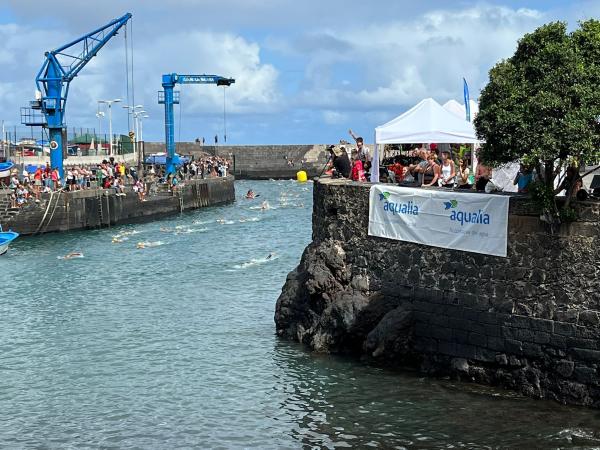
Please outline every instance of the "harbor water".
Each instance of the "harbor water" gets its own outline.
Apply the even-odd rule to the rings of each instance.
[[[318,448],[493,447],[544,448],[600,446],[600,412],[527,399],[506,391],[377,368],[351,358],[312,354],[297,344],[277,339],[273,321],[274,307],[287,273],[295,267],[311,236],[312,185],[288,181],[236,182],[237,202],[227,206],[200,210],[149,223],[26,238],[16,241],[0,262],[2,283],[0,294],[0,446],[4,448]],[[249,188],[261,196],[253,200],[243,198]],[[69,252],[81,252],[80,257],[64,258]]]

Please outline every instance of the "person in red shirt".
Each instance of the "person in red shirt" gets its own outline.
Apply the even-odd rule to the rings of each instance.
[[[41,166],[36,168],[36,170],[33,177],[34,179],[34,192],[36,199],[36,201],[39,201],[41,189],[42,189],[42,184],[43,172]]]
[[[53,187],[54,190],[58,190],[59,174],[58,169],[56,168],[52,170],[51,175],[51,179]]]

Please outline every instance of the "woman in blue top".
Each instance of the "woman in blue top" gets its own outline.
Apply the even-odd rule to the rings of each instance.
[[[514,180],[514,185],[518,185],[518,193],[528,193],[529,186],[533,180],[533,171],[529,166],[525,166],[521,163],[519,171],[516,176]]]

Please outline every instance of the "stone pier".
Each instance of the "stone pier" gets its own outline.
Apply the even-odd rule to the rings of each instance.
[[[600,202],[575,203],[580,218],[553,235],[546,231],[530,201],[522,197],[511,197],[509,214],[508,257],[502,258],[367,236],[369,185],[324,179],[314,183],[313,242],[306,248],[299,265],[288,277],[277,303],[275,318],[278,335],[304,343],[316,351],[354,354],[386,364],[417,368],[425,373],[505,387],[532,397],[553,399],[563,403],[600,407]]]
[[[44,194],[42,201],[38,204],[31,202],[18,210],[11,211],[4,203],[4,210],[0,210],[0,223],[4,230],[12,230],[24,235],[28,235],[51,232],[104,227],[127,223],[146,221],[182,212],[188,210],[229,203],[235,200],[234,177],[229,177],[186,181],[176,193],[160,192],[146,197],[147,201],[141,202],[136,194],[128,187],[125,196],[116,196],[114,189],[96,189],[48,194]]]

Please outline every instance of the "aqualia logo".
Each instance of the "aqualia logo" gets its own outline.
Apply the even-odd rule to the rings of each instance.
[[[443,203],[445,207],[445,210],[453,210],[449,216],[452,221],[460,222],[462,227],[465,223],[479,224],[490,225],[490,218],[489,214],[485,213],[480,209],[476,212],[466,212],[459,210],[457,210],[458,204],[457,200],[452,200]]]
[[[383,206],[383,210],[391,214],[396,215],[400,214],[409,215],[419,215],[419,210],[418,205],[417,205],[411,201],[405,203],[395,202],[389,201],[390,195],[392,195],[388,192],[383,192],[379,194],[379,199],[384,202]]]

